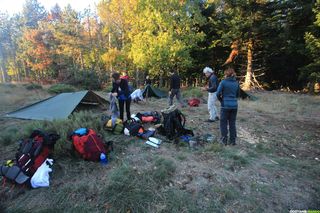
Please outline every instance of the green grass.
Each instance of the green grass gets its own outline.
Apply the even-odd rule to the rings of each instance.
[[[239,192],[232,186],[225,186],[221,187],[215,187],[213,190],[215,194],[217,199],[223,204],[225,204],[229,202],[234,200],[239,197]]]
[[[110,182],[106,187],[102,189],[102,194],[106,201],[105,201],[110,208],[110,212],[125,212],[129,211],[136,212],[151,212],[155,203],[157,203],[161,196],[157,191],[168,182],[171,178],[175,170],[175,166],[173,162],[167,159],[159,158],[150,169],[146,169],[142,171],[135,170],[127,164],[123,164],[112,172],[110,175]]]
[[[205,148],[205,151],[210,152],[218,153],[223,151],[224,149],[225,148],[221,145],[217,143],[212,143],[208,144]]]
[[[0,145],[3,146],[7,146],[18,141],[21,137],[20,134],[20,130],[16,127],[8,127],[10,128],[6,128],[4,131],[0,131],[2,132],[0,136]]]

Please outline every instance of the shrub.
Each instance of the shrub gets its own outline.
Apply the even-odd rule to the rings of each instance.
[[[201,88],[193,87],[191,88],[186,89],[188,90],[183,91],[183,97],[188,98],[196,97],[197,98],[202,98],[203,96],[203,92],[199,89]]]
[[[0,140],[0,144],[3,146],[7,146],[15,142],[21,138],[21,135],[17,128],[13,127],[15,128],[11,128],[7,129],[1,133]]]
[[[65,84],[56,84],[52,86],[48,89],[48,92],[58,94],[58,93],[69,92],[73,92],[77,90],[73,87],[73,86]]]
[[[101,80],[100,80],[98,75],[93,71],[88,71],[84,70],[82,71],[78,71],[77,74],[71,77],[68,82],[69,83],[74,86],[89,90],[97,90],[101,89]]]
[[[32,84],[28,84],[24,85],[27,90],[42,89],[42,86],[40,84],[30,83]]]

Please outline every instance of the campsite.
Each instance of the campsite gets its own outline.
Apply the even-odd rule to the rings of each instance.
[[[120,213],[257,213],[292,213],[303,212],[320,213],[320,0],[92,0],[88,1],[70,0],[1,0],[0,9],[0,213],[89,212]]]
[[[216,142],[203,144],[196,149],[191,149],[184,141],[177,144],[164,142],[158,150],[143,143],[146,141],[134,137],[122,135],[114,135],[102,130],[100,122],[101,113],[95,113],[88,111],[79,111],[68,120],[46,121],[38,121],[1,118],[1,161],[12,158],[17,148],[18,139],[25,136],[32,129],[43,128],[56,130],[61,136],[55,147],[53,171],[50,178],[50,188],[32,189],[2,185],[0,199],[2,212],[60,212],[67,208],[69,212],[183,212],[245,212],[287,212],[287,209],[316,209],[319,205],[320,170],[319,165],[319,138],[320,122],[318,114],[319,97],[292,94],[283,92],[259,92],[253,94],[259,99],[255,101],[242,100],[239,105],[240,111],[238,121],[239,141],[237,147],[221,146]],[[94,162],[84,161],[70,153],[71,142],[66,139],[67,129],[88,126],[99,131],[108,140],[114,141],[114,151],[107,166]],[[1,85],[1,113],[12,111],[25,103],[37,102],[50,96],[45,89],[28,90],[23,85]],[[209,132],[217,137],[219,133],[218,125],[204,122],[206,114],[205,92],[200,106],[183,108],[182,111],[186,116],[187,127],[193,129],[196,134],[203,135]],[[131,112],[160,110],[167,106],[167,100],[152,98],[146,103],[133,104]],[[105,97],[108,91],[96,92]],[[270,98],[276,100],[271,104],[267,104]],[[192,94],[192,91],[184,91],[183,94]]]

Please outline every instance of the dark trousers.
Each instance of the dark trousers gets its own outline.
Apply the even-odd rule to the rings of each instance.
[[[120,115],[120,119],[123,120],[124,114],[124,105],[126,105],[127,120],[128,119],[130,119],[131,115],[130,111],[131,97],[130,99],[124,100],[119,100],[119,105]]]
[[[180,89],[171,89],[171,93],[169,97],[169,101],[167,102],[169,102],[169,106],[173,105],[173,99],[175,95],[176,97],[176,98],[183,107],[184,105],[184,104],[181,97]]]
[[[228,142],[227,141],[228,135],[228,125],[229,127],[229,135],[230,143],[235,143],[236,137],[237,136],[236,131],[236,123],[237,109],[227,109],[221,108],[220,115],[220,124],[221,138],[224,143]]]

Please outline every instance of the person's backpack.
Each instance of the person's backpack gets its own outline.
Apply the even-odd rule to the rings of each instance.
[[[137,113],[136,116],[137,117],[144,123],[146,123],[150,122],[156,124],[160,123],[161,121],[161,116],[159,112],[155,111],[153,111],[149,112]]]
[[[54,146],[56,142],[60,137],[57,133],[47,133],[40,130],[34,130],[31,134],[29,138],[20,140],[19,143],[19,147],[17,152],[15,156],[15,161],[13,165],[1,166],[0,170],[0,174],[6,178],[18,184],[22,184],[28,181],[42,164],[48,158],[53,154]]]
[[[144,131],[144,129],[140,122],[138,122],[134,119],[128,119],[130,120],[126,120],[124,124],[124,133],[127,135],[133,136],[137,136],[139,133],[143,133]]]
[[[200,100],[196,98],[191,98],[193,99],[188,100],[188,105],[192,107],[198,107],[200,103]]]
[[[93,161],[99,161],[101,153],[106,154],[107,154],[103,140],[100,136],[98,136],[96,132],[92,129],[82,128],[78,128],[80,129],[75,130],[69,137],[72,141],[73,148],[80,154],[83,159]]]
[[[186,120],[185,116],[184,116],[180,110],[178,110],[174,105],[169,108],[164,110],[162,110],[163,121],[162,125],[159,130],[164,135],[170,140],[172,140],[185,134],[191,135],[193,136],[194,135],[192,131],[184,128]]]
[[[123,124],[121,119],[115,118],[116,119],[108,118],[110,119],[106,119],[103,123],[103,129],[107,131],[112,132],[114,134],[118,134],[118,135],[123,133],[124,128],[124,124]]]

